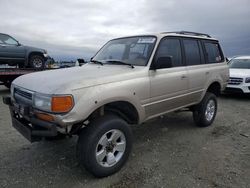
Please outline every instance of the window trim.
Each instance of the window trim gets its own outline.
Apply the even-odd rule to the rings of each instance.
[[[204,50],[202,45],[202,41],[200,39],[198,42],[199,47],[200,55],[201,64],[199,65],[203,65],[206,64],[206,60]],[[203,62],[202,60],[203,57]]]

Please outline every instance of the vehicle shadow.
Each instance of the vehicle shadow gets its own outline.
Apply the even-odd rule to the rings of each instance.
[[[238,93],[224,93],[220,95],[220,98],[226,99],[230,99],[243,100],[250,99],[250,94]]]
[[[97,179],[90,174],[85,170],[80,168],[80,166],[77,161],[76,154],[77,137],[73,137],[67,139],[55,141],[44,141],[32,144],[25,141],[19,148],[12,152],[10,156],[5,156],[0,163],[5,164],[7,168],[0,169],[0,173],[5,175],[5,179],[10,179],[14,177],[16,182],[18,180],[21,187],[23,181],[24,187],[26,181],[30,181],[31,176],[34,182],[30,182],[30,185],[35,185],[48,186],[52,185],[61,186],[67,185],[66,187],[74,186],[91,185],[95,186],[97,182],[101,184],[104,182],[109,184],[113,182],[112,178]],[[189,112],[185,112],[181,113],[174,113],[158,118],[151,120],[145,124],[132,126],[134,137],[134,154],[139,155],[138,150],[145,152],[153,152],[148,148],[153,148],[155,143],[158,143],[164,140],[168,140],[170,149],[172,140],[177,139],[186,133],[186,131],[192,131],[198,129],[193,123],[191,113]],[[130,173],[129,168],[134,166],[138,159],[133,159],[129,161],[129,164],[115,175],[119,180],[124,174]],[[44,176],[40,176],[39,174],[44,174]],[[21,172],[25,171],[25,173]],[[23,175],[16,175],[21,174]]]

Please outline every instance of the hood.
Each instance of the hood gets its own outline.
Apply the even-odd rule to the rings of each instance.
[[[40,72],[27,74],[19,77],[13,81],[13,84],[20,87],[33,91],[46,94],[62,94],[67,91],[94,86],[101,84],[123,81],[134,77],[138,77],[140,73],[145,73],[145,70],[149,68],[146,67],[138,66],[133,69],[131,67],[123,65],[102,65],[104,66],[93,64],[87,64],[80,67],[66,68],[62,69],[43,71]]]
[[[240,77],[241,78],[250,77],[250,69],[236,69],[230,68],[230,77]]]

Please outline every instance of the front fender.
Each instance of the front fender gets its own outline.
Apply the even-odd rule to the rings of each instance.
[[[31,54],[39,54],[43,56],[43,55],[45,51],[42,49],[37,48],[33,47],[26,46],[25,48],[26,52],[25,57],[25,65],[27,66],[29,63],[29,59]]]
[[[137,94],[136,90],[129,88],[129,89],[125,87],[121,88],[121,84],[118,83],[114,83],[95,86],[87,88],[76,90],[73,93],[75,100],[75,105],[73,109],[67,114],[57,119],[63,125],[74,124],[86,120],[94,111],[102,106],[112,102],[116,102],[121,101],[130,103],[134,106],[138,113],[139,119],[140,124],[145,118],[145,110],[140,103],[140,99]]]

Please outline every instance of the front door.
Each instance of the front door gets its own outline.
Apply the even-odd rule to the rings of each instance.
[[[168,68],[161,68],[154,70],[149,71],[150,82],[151,100],[147,106],[149,118],[168,112],[186,105],[185,96],[187,94],[188,86],[188,82],[187,71],[182,61],[182,53],[180,40],[177,38],[172,38],[168,37],[163,39],[160,43],[154,59],[154,63],[158,61],[156,60],[161,57],[171,57],[172,66]]]

